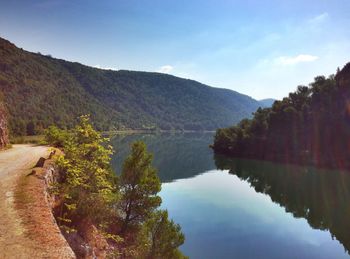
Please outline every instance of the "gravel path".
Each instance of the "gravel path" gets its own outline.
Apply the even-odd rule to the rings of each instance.
[[[35,244],[30,238],[26,237],[23,225],[14,205],[14,191],[18,179],[21,175],[29,173],[40,157],[47,157],[48,153],[48,148],[43,146],[21,145],[14,145],[12,148],[4,151],[0,151],[0,258],[38,258],[38,244]]]

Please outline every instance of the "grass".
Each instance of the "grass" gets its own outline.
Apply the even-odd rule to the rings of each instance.
[[[15,199],[18,206],[22,209],[26,206],[27,206],[31,203],[34,202],[33,197],[29,196],[27,190],[28,192],[28,188],[30,179],[27,175],[22,175],[24,176],[21,176],[17,184],[17,187],[15,193]]]
[[[14,137],[10,139],[11,144],[42,144],[44,140],[44,135],[36,135],[32,136],[22,136]]]

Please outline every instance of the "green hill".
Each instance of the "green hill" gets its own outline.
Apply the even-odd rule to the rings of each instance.
[[[165,74],[144,72],[103,70],[38,54],[32,53],[18,48],[6,40],[0,38],[0,91],[4,96],[5,104],[8,110],[10,128],[13,135],[32,134],[40,132],[49,125],[55,123],[62,127],[71,127],[80,114],[90,114],[95,125],[99,130],[122,129],[143,129],[212,130],[237,123],[244,117],[250,117],[252,112],[262,105],[257,101],[249,97],[230,90],[214,88],[192,80],[188,80]]]

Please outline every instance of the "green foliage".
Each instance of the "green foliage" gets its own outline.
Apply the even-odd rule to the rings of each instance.
[[[9,112],[9,122],[12,135],[40,134],[50,125],[54,124],[61,128],[72,128],[76,122],[76,118],[83,114],[91,114],[91,119],[97,130],[130,129],[142,129],[153,130],[157,129],[174,130],[213,130],[219,127],[224,127],[237,122],[244,117],[249,117],[254,110],[259,107],[260,103],[249,97],[230,90],[213,88],[191,80],[187,80],[164,74],[128,71],[117,71],[103,70],[24,51],[5,40],[0,38],[0,92],[3,92],[5,104]]]
[[[167,258],[169,259],[186,258],[178,249],[184,242],[185,238],[181,231],[181,227],[173,222],[174,221],[168,219],[168,212],[166,211],[160,210],[153,213],[149,219],[145,222],[144,227],[145,234],[144,235],[144,243],[148,244],[146,251],[144,251],[145,258],[154,259],[160,259]]]
[[[94,130],[89,122],[89,116],[80,116],[80,122],[72,131],[68,136],[64,143],[64,156],[58,156],[57,163],[63,173],[64,179],[61,188],[64,195],[64,211],[71,217],[88,217],[96,222],[100,222],[103,215],[108,214],[108,204],[111,204],[116,198],[116,189],[112,181],[114,176],[109,164],[111,155],[113,151],[111,146],[106,146],[107,139],[101,137],[100,133]],[[61,139],[61,135],[58,133],[58,139],[55,143]],[[51,132],[56,131],[54,127]]]
[[[86,219],[95,225],[106,239],[115,245],[109,254],[109,258],[185,258],[177,248],[184,242],[184,236],[181,232],[180,226],[169,220],[167,212],[154,210],[161,204],[161,199],[157,194],[161,188],[161,184],[155,169],[152,165],[152,155],[147,152],[144,142],[134,142],[131,153],[124,163],[122,174],[120,178],[120,183],[110,167],[111,156],[113,152],[112,148],[108,143],[108,139],[102,137],[91,125],[89,116],[81,116],[78,125],[69,132],[60,130],[54,126],[50,127],[46,132],[46,141],[57,146],[62,146],[64,154],[57,157],[56,162],[62,172],[60,182],[52,187],[52,192],[61,197],[62,204],[59,213],[56,217],[62,230],[68,233],[76,232],[75,226]],[[135,227],[128,233],[130,224]],[[117,226],[122,226],[120,232]],[[132,238],[128,238],[131,234]]]
[[[243,120],[236,126],[228,128],[218,129],[215,135],[213,149],[218,153],[228,154],[228,155],[297,163],[311,163],[319,166],[342,167],[350,168],[350,157],[348,152],[350,140],[350,63],[335,76],[328,77],[319,76],[308,86],[298,86],[297,90],[281,101],[275,101],[271,108],[257,109],[252,120]]]
[[[55,126],[50,126],[49,128],[45,130],[45,137],[44,141],[48,144],[55,147],[60,148],[64,147],[65,146],[65,142],[68,140],[69,136],[68,132],[64,130],[62,130]]]
[[[161,203],[161,198],[157,194],[161,189],[161,184],[156,172],[155,168],[152,167],[152,155],[147,152],[145,143],[138,141],[132,144],[131,153],[124,163],[122,173],[120,177],[120,190],[122,198],[119,203],[120,208],[125,215],[123,219],[123,226],[121,232],[124,233],[131,222],[135,224],[144,222],[150,215]]]

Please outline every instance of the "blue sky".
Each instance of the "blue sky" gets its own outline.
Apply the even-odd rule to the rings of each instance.
[[[24,49],[103,68],[122,69],[162,72],[196,80],[212,86],[232,89],[258,99],[271,97],[280,98],[295,90],[297,85],[310,83],[316,75],[328,75],[334,73],[337,67],[341,67],[350,61],[350,0],[317,1],[281,0],[264,1],[260,0],[229,1],[221,0],[110,0],[102,1],[80,0],[16,0],[6,1],[0,0],[0,36],[6,38]]]

